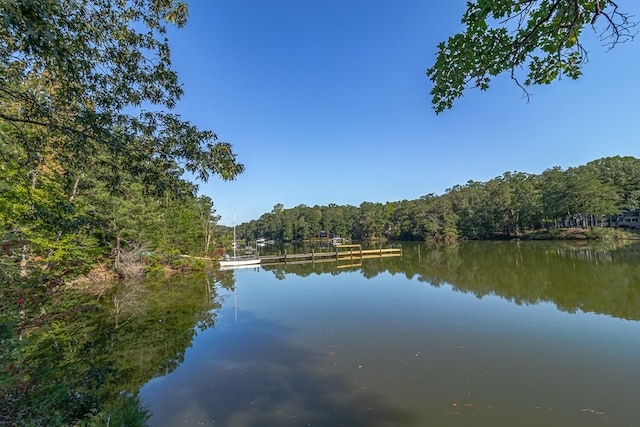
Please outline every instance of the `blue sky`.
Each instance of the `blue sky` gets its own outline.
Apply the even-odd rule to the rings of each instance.
[[[214,177],[208,183],[200,183],[200,192],[212,198],[221,224],[232,225],[235,212],[238,224],[257,218],[281,202],[286,209],[301,205],[359,205],[363,202],[382,202],[416,199],[425,194],[443,194],[447,188],[472,180],[485,182],[510,170],[538,174],[548,168],[577,166],[599,158],[616,155],[640,157],[640,84],[636,78],[640,65],[640,40],[607,51],[587,28],[586,46],[590,57],[579,80],[564,79],[549,86],[531,88],[532,99],[527,103],[518,87],[506,76],[497,77],[488,91],[470,90],[451,109],[437,116],[431,109],[429,93],[431,84],[424,71],[433,64],[438,43],[459,31],[466,2],[462,0],[338,0],[189,0],[190,18],[185,28],[169,32],[174,67],[186,90],[176,112],[203,129],[214,130],[220,139],[231,143],[246,172],[230,183]],[[640,2],[619,3],[621,9],[640,17]]]

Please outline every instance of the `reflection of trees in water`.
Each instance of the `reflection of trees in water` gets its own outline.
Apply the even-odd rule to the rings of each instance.
[[[603,247],[573,246],[542,242],[507,242],[501,243],[477,242],[457,246],[447,258],[454,260],[443,264],[434,263],[435,267],[429,267],[429,262],[425,263],[429,279],[449,283],[460,291],[473,293],[477,296],[496,295],[519,304],[534,304],[545,301],[553,303],[562,311],[573,312],[577,311],[592,312],[628,319],[640,319],[640,271],[637,266],[640,253],[638,245],[611,249]],[[440,257],[436,249],[425,255]]]
[[[448,245],[433,245],[421,243],[403,243],[403,257],[363,260],[361,268],[355,269],[367,278],[373,278],[382,273],[403,274],[408,278],[438,286],[450,284],[459,291],[471,293],[480,298],[486,295],[496,295],[518,304],[554,303],[560,310],[570,312],[582,311],[604,314],[626,319],[640,320],[640,244],[621,245],[589,242],[484,242],[465,242]],[[305,276],[326,271],[332,274],[340,274],[334,264],[318,265],[307,264],[277,268],[283,279],[284,273]]]
[[[144,296],[147,291],[142,283],[132,281],[122,283],[117,286],[115,291],[112,296],[112,305],[110,310],[113,320],[115,330],[130,320],[143,315],[146,305]]]
[[[287,425],[304,425],[370,427],[419,425],[412,414],[394,408],[378,396],[361,390],[343,376],[318,369],[329,355],[291,344],[286,337],[293,331],[269,320],[254,317],[251,313],[242,313],[240,322],[231,330],[218,329],[213,339],[205,345],[209,349],[207,369],[191,374],[165,378],[162,395],[151,408],[154,412],[150,426],[171,426],[188,419],[191,423],[215,421],[215,425],[233,426],[237,425],[253,427]],[[180,390],[174,394],[164,390]]]
[[[110,330],[105,324],[103,340],[95,343],[94,349],[98,348],[105,362],[115,369],[116,375],[112,382],[115,395],[123,390],[137,392],[138,388],[155,376],[164,375],[172,371],[183,362],[185,349],[189,347],[198,330],[206,329],[214,326],[218,310],[221,306],[215,291],[218,282],[214,277],[199,274],[188,277],[178,277],[168,280],[144,285],[146,291],[139,297],[138,304],[145,307],[142,315],[133,315],[127,323],[114,330]]]
[[[121,284],[108,296],[102,295],[99,302],[86,294],[65,293],[64,298],[54,299],[48,313],[44,313],[30,333],[29,339],[23,348],[22,369],[29,374],[29,381],[24,387],[30,401],[37,402],[37,406],[11,415],[16,425],[69,425],[91,414],[97,414],[103,421],[110,419],[115,424],[112,410],[121,404],[137,406],[137,401],[133,398],[141,385],[154,377],[174,370],[183,361],[185,349],[189,347],[197,331],[213,326],[220,303],[215,292],[215,286],[209,278],[201,274],[185,278],[175,278],[169,281]],[[95,305],[102,300],[103,306]]]

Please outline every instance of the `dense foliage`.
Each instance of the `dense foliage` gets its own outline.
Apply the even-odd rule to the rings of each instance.
[[[212,173],[231,180],[244,169],[237,162],[229,144],[219,141],[213,132],[201,130],[171,112],[183,93],[176,73],[172,70],[169,44],[166,36],[168,23],[182,27],[186,23],[187,6],[179,0],[144,0],[132,2],[112,0],[37,1],[0,1],[0,118],[4,143],[17,143],[24,152],[20,163],[27,172],[47,161],[52,162],[72,179],[101,165],[115,186],[124,171],[132,173],[148,187],[160,191],[173,185],[177,163],[205,181]]]
[[[637,23],[627,14],[619,10],[617,4],[611,0],[467,0],[467,9],[462,19],[464,30],[439,44],[436,62],[427,72],[434,85],[431,91],[433,108],[438,113],[450,108],[455,100],[463,95],[466,89],[476,87],[486,91],[492,78],[503,72],[510,73],[511,77],[523,90],[528,98],[526,87],[535,84],[548,84],[564,76],[576,79],[581,75],[581,67],[587,62],[588,53],[583,44],[583,28],[590,26],[607,48],[633,39],[636,33],[633,28]]]
[[[364,202],[359,207],[334,205],[309,207],[303,205],[288,209],[276,204],[272,212],[262,215],[259,219],[239,226],[237,234],[248,239],[264,238],[286,241],[298,241],[322,237],[340,236],[360,240],[383,238],[398,240],[440,240],[513,238],[530,232],[548,228],[607,226],[612,216],[620,215],[624,211],[632,211],[640,208],[640,158],[615,156],[590,162],[585,165],[564,170],[558,167],[549,169],[538,175],[516,172],[508,172],[487,182],[470,181],[464,185],[458,185],[439,196],[430,194],[416,200],[382,203]]]
[[[184,26],[187,16],[187,6],[178,0],[150,0],[123,2],[114,0],[66,1],[39,0],[0,2],[0,166],[2,266],[0,273],[5,281],[25,280],[35,275],[40,283],[50,281],[50,277],[68,273],[70,269],[86,269],[97,259],[110,257],[117,269],[125,249],[149,252],[205,253],[211,242],[207,237],[215,220],[212,200],[196,196],[196,186],[182,178],[186,171],[203,180],[213,175],[230,180],[243,171],[228,143],[219,141],[213,132],[201,130],[171,112],[183,93],[176,74],[172,69],[166,25]]]
[[[78,307],[59,308],[59,303],[73,304],[73,297],[51,298],[62,284],[90,270],[114,271],[121,277],[138,277],[169,261],[180,267],[185,261],[179,254],[201,255],[211,252],[216,218],[211,198],[197,196],[197,186],[183,178],[185,171],[204,182],[212,176],[230,180],[243,171],[228,143],[220,141],[212,131],[199,129],[172,111],[183,93],[176,72],[172,70],[167,30],[168,25],[184,26],[188,12],[185,3],[177,0],[144,0],[134,1],[102,0],[0,1],[0,332],[2,365],[11,367],[10,375],[1,375],[0,396],[8,405],[0,405],[0,425],[15,405],[28,409],[47,394],[35,395],[39,381],[59,375],[54,382],[70,401],[53,392],[49,397],[58,417],[42,425],[71,424],[85,408],[73,408],[74,389],[63,384],[71,379],[47,354],[59,354],[56,345],[70,333],[53,331],[54,325],[42,319],[67,319]],[[38,333],[53,333],[39,360],[28,360],[29,354],[24,349],[37,344]],[[83,343],[75,343],[74,351],[81,351]]]

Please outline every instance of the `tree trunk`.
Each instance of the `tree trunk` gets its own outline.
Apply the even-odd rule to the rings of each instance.
[[[114,267],[117,272],[120,267],[121,259],[121,255],[120,238],[118,234],[115,238],[116,243],[114,251],[115,251],[114,256],[115,260],[114,263]]]
[[[77,190],[81,176],[82,176],[82,174],[78,176],[74,182],[68,201],[71,205],[72,204],[77,194]]]
[[[28,270],[29,248],[26,239],[23,238],[22,251],[21,249],[20,272],[20,277],[25,278],[28,274]],[[35,169],[28,173],[31,175],[31,181],[30,183],[31,191],[35,190],[37,178],[37,173],[38,175],[37,169],[33,168]],[[34,207],[32,204],[31,208],[34,209]]]
[[[74,182],[73,186],[72,187],[71,192],[68,199],[69,204],[72,205],[74,200],[77,193],[77,190],[79,183],[81,175],[79,175]],[[56,241],[59,241],[61,238],[63,230],[58,230],[56,234]]]
[[[209,249],[211,242],[211,229],[212,229],[211,225],[211,221],[207,221],[206,231],[205,248],[205,257],[207,257],[209,253]]]
[[[22,247],[20,265],[20,276],[21,278],[25,278],[28,274],[28,264],[27,266],[29,255],[29,251],[28,247],[26,243],[23,243]]]

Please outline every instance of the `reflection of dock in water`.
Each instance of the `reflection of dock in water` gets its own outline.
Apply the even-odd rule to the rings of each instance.
[[[317,252],[313,251],[308,253],[275,255],[260,256],[260,265],[289,264],[319,263],[326,262],[355,261],[365,259],[402,256],[402,248],[369,249],[363,250],[361,245],[357,244],[350,244],[348,245],[336,245],[336,250],[329,252]]]

